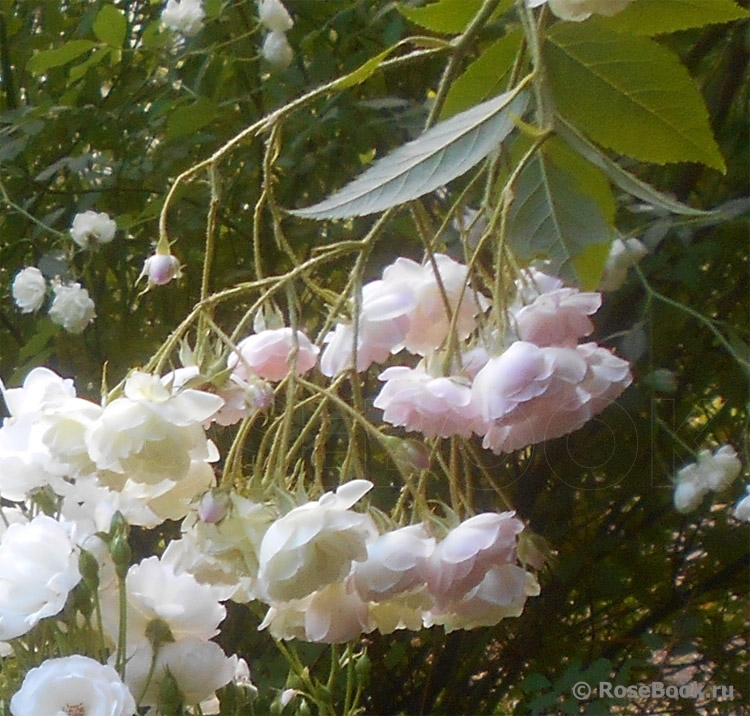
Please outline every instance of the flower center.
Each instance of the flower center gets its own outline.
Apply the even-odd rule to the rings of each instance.
[[[64,709],[64,713],[68,716],[86,716],[86,711],[85,707],[83,703],[76,704],[70,704],[66,705]]]

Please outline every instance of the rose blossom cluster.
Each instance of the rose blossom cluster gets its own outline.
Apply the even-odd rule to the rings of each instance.
[[[58,276],[49,283],[53,296],[48,312],[50,319],[71,334],[81,334],[96,316],[95,305],[88,292],[80,283],[69,281],[63,282]],[[113,240],[117,229],[116,223],[106,213],[89,210],[75,215],[69,233],[73,241],[83,249],[94,249]],[[42,272],[36,267],[30,266],[19,271],[14,278],[11,290],[15,304],[22,313],[36,313],[45,302],[48,292],[48,284]]]
[[[385,422],[432,437],[469,436],[473,434],[483,437],[483,446],[497,453],[504,453],[572,432],[616,399],[632,380],[628,363],[594,342],[578,342],[594,331],[591,317],[601,305],[601,294],[565,287],[560,280],[533,270],[517,281],[517,296],[509,311],[507,330],[501,340],[496,336],[480,336],[471,349],[466,343],[461,350],[460,367],[448,376],[439,371],[441,362],[426,354],[444,341],[445,333],[433,331],[439,320],[432,314],[426,330],[420,321],[415,328],[423,337],[429,332],[433,340],[418,342],[425,358],[416,367],[394,366],[382,371],[380,378],[385,384],[374,402],[375,407],[382,408]],[[476,303],[455,322],[461,338],[467,338],[473,327],[473,318],[485,303],[477,298]],[[409,330],[416,331],[406,320],[405,336],[398,345],[409,347]],[[493,356],[482,342],[502,348]],[[376,361],[382,354],[375,356],[371,350],[366,356]],[[397,324],[392,333],[401,336]],[[443,324],[448,322],[444,311]],[[368,334],[365,326],[365,347]]]
[[[495,624],[503,618],[521,615],[527,597],[540,593],[535,576],[517,564],[517,537],[524,527],[512,512],[480,514],[461,523],[438,542],[419,524],[380,533],[370,515],[349,509],[373,487],[368,480],[353,480],[313,501],[296,507],[273,522],[264,533],[258,553],[257,595],[271,605],[260,628],[268,628],[276,638],[328,643],[345,642],[378,628],[383,634],[402,628],[415,629],[442,623],[448,631]]]
[[[52,712],[72,713],[65,704],[90,704],[91,712],[134,714],[130,694],[138,697],[140,706],[157,705],[163,679],[173,679],[185,704],[195,705],[213,698],[215,691],[234,678],[238,665],[237,657],[228,657],[211,641],[226,613],[223,603],[234,589],[202,583],[187,571],[177,571],[170,561],[152,555],[130,566],[126,532],[117,527],[128,524],[155,527],[167,519],[180,520],[216,481],[210,463],[219,457],[202,424],[223,407],[222,397],[190,388],[176,389],[171,381],[136,370],[125,381],[123,394],[102,406],[77,396],[72,380],[64,379],[46,368],[34,368],[19,389],[0,386],[10,415],[0,427],[0,498],[18,507],[4,507],[0,543],[0,641],[23,638],[45,618],[60,618],[72,590],[86,577],[81,566],[84,554],[93,557],[104,638],[111,651],[126,642],[127,671],[123,687],[112,680],[112,671],[94,661],[49,661],[27,674],[27,680],[15,697],[15,714],[42,713],[35,696],[40,683],[54,684],[66,667],[74,675],[62,691],[50,696],[56,706]],[[125,579],[128,634],[119,634],[121,616],[117,573]],[[38,494],[57,501],[56,518],[34,512]],[[97,708],[110,698],[122,700],[121,711]],[[90,678],[95,685],[101,676],[104,685],[83,688]]]

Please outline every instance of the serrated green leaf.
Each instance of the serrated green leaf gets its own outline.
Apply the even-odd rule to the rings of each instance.
[[[30,58],[27,64],[27,69],[33,74],[40,74],[50,69],[65,65],[88,51],[96,45],[92,40],[70,40],[60,47],[50,50],[43,50],[38,52]]]
[[[457,34],[462,32],[466,26],[477,13],[482,5],[482,0],[441,0],[421,7],[411,7],[403,5],[398,6],[399,12],[412,22],[431,31],[443,34]]]
[[[408,202],[432,191],[465,173],[491,153],[514,128],[513,118],[522,115],[528,103],[528,92],[509,92],[437,124],[419,137],[377,161],[361,175],[334,195],[311,207],[290,211],[294,215],[318,220],[368,215]]]
[[[523,38],[523,33],[518,29],[510,32],[486,48],[452,84],[441,111],[440,119],[445,119],[479,103],[499,93],[504,84],[505,79],[512,66]]]
[[[93,26],[94,33],[98,40],[106,44],[119,49],[123,47],[127,31],[127,21],[124,12],[113,5],[104,5],[97,14]]]
[[[538,258],[549,259],[549,271],[587,284],[591,277],[577,273],[574,261],[591,245],[610,243],[614,237],[614,230],[606,220],[594,199],[578,191],[573,177],[550,161],[543,153],[539,152],[524,169],[516,182],[514,202],[510,210],[507,238],[510,246],[520,259],[529,261]]]
[[[700,162],[724,172],[725,165],[711,130],[704,102],[685,68],[671,51],[647,38],[622,35],[606,28],[598,22],[589,20],[585,23],[558,23],[550,29],[545,49],[550,84],[555,102],[561,113],[582,129],[595,141],[622,154],[641,160],[660,164],[685,161]]]
[[[686,205],[660,192],[650,185],[624,169],[602,152],[560,117],[557,124],[557,132],[569,145],[590,162],[601,169],[615,185],[624,191],[651,205],[679,215],[694,216],[712,216],[715,212],[696,209]]]
[[[609,18],[602,18],[601,23],[615,31],[641,35],[652,36],[715,24],[729,22],[750,17],[750,12],[739,6],[732,0],[640,0],[630,4],[621,12]]]
[[[196,101],[186,106],[179,107],[170,114],[167,122],[166,139],[171,140],[194,133],[211,123],[215,117],[216,111],[216,104],[205,97],[199,97]]]

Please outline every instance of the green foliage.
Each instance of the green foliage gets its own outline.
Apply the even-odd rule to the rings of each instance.
[[[650,39],[623,35],[608,30],[602,25],[590,21],[584,24],[558,24],[550,30],[546,50],[552,93],[560,111],[602,145],[639,160],[658,163],[693,161],[724,171],[724,162],[712,134],[703,102],[687,72],[673,53]]]
[[[651,251],[621,289],[607,294],[592,337],[632,361],[635,382],[617,404],[572,435],[502,457],[429,442],[433,468],[423,475],[433,505],[451,502],[449,476],[459,484],[458,512],[497,510],[502,489],[519,515],[554,551],[555,559],[538,574],[542,589],[521,617],[491,628],[446,634],[440,629],[365,635],[355,648],[370,661],[357,685],[364,714],[631,713],[621,700],[577,702],[569,689],[578,681],[608,679],[623,685],[675,677],[685,668],[702,680],[734,687],[734,699],[702,705],[706,714],[742,713],[748,698],[747,626],[748,530],[729,515],[747,480],[750,335],[748,328],[748,69],[746,7],[729,0],[636,0],[619,15],[568,24],[537,10],[530,21],[520,3],[500,2],[481,26],[463,35],[485,3],[463,0],[400,3],[291,0],[293,64],[273,74],[258,56],[262,38],[252,2],[206,2],[206,25],[195,38],[181,39],[160,25],[161,2],[3,1],[0,16],[0,376],[14,387],[34,365],[47,365],[75,379],[80,394],[98,399],[104,371],[111,388],[134,367],[178,365],[176,329],[204,295],[202,264],[210,254],[205,321],[183,326],[190,341],[249,329],[260,300],[321,336],[328,320],[349,310],[337,297],[402,254],[419,260],[427,247],[469,260],[485,285],[508,285],[518,265],[540,258],[585,289],[595,290],[613,237],[640,237]],[[331,487],[343,477],[366,476],[377,484],[373,502],[386,511],[399,496],[409,512],[411,493],[382,446],[351,427],[351,417],[326,404],[323,419],[304,408],[286,423],[286,393],[271,413],[246,427],[247,439],[234,457],[245,481],[257,456],[276,453],[297,488]],[[310,692],[340,706],[347,698],[347,657],[317,645],[288,645],[309,671],[304,682],[259,625],[257,605],[232,605],[220,638],[225,650],[246,656],[262,692],[252,705],[232,687],[221,694],[223,713],[268,713],[291,682],[311,704]],[[80,337],[66,334],[44,314],[19,314],[9,293],[14,274],[31,265],[86,286],[96,304],[97,318]],[[687,516],[672,509],[672,477],[699,449],[734,444],[745,464],[743,478]],[[212,166],[216,182],[202,169],[177,184],[163,217],[172,250],[184,265],[184,279],[144,294],[136,279],[160,235],[159,216],[176,179],[228,145]],[[89,209],[108,212],[119,224],[115,240],[93,252],[78,251],[67,233],[74,214]],[[372,372],[356,383],[346,377],[331,391],[344,402],[371,393],[379,383]],[[0,660],[0,708],[5,709],[22,676],[15,660]],[[454,227],[466,209],[477,209],[488,227],[480,246]],[[177,529],[170,524],[150,539],[136,530],[134,550],[156,553]],[[695,703],[662,701],[635,705],[646,713],[694,714]],[[289,432],[288,456],[274,438],[283,423]],[[218,429],[211,434],[224,457],[230,443]],[[275,290],[263,288],[309,261]],[[367,396],[358,414],[378,420]],[[391,212],[381,226],[382,211],[410,202],[409,211]],[[509,95],[522,81],[528,86],[509,104]],[[302,403],[310,396],[297,386],[294,397]]]

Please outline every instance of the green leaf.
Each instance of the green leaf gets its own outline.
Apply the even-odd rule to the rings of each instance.
[[[512,66],[521,44],[523,33],[518,29],[510,32],[486,48],[479,57],[470,64],[461,76],[454,81],[448,93],[440,115],[442,120],[499,94],[505,83],[505,79]]]
[[[205,97],[199,97],[196,101],[186,106],[179,107],[170,114],[167,122],[166,139],[171,140],[194,133],[203,128],[212,122],[216,113],[216,104]]]
[[[40,74],[50,69],[65,65],[91,49],[96,45],[92,40],[70,40],[61,47],[49,50],[43,50],[38,52],[30,58],[27,64],[27,69],[33,74]]]
[[[539,152],[522,171],[515,186],[515,198],[510,210],[507,239],[514,252],[523,260],[542,258],[550,260],[550,271],[585,284],[591,283],[586,264],[579,274],[574,261],[591,245],[603,244],[608,245],[614,239],[614,232],[594,199],[578,191],[575,180],[571,175],[556,165],[543,153]]]
[[[113,5],[104,5],[98,13],[94,21],[93,28],[94,33],[98,40],[118,49],[123,47],[127,32],[127,21],[124,12]]]
[[[651,205],[679,215],[694,216],[711,216],[716,212],[696,209],[680,202],[660,192],[650,185],[624,169],[601,151],[561,118],[559,118],[556,129],[557,133],[574,149],[594,165],[598,167],[622,190]]]
[[[676,55],[648,38],[621,35],[594,21],[583,23],[558,23],[550,29],[545,47],[548,71],[553,97],[560,112],[582,128],[595,141],[622,154],[641,160],[660,164],[684,161],[700,162],[724,172],[725,165],[711,130],[703,99]]]
[[[434,3],[420,7],[411,7],[403,5],[398,6],[399,12],[412,22],[431,31],[443,34],[457,34],[462,32],[482,6],[482,0],[440,0]]]
[[[750,17],[750,12],[739,6],[732,0],[640,0],[630,4],[621,12],[609,18],[601,19],[602,24],[615,31],[648,36],[663,34],[720,23],[724,23]]]
[[[522,115],[528,103],[528,93],[522,92],[517,94],[509,92],[464,112],[436,125],[417,138],[377,161],[361,175],[338,192],[314,206],[291,211],[294,215],[318,220],[368,215],[399,205],[433,191],[469,170],[492,152],[514,128],[513,117]]]

